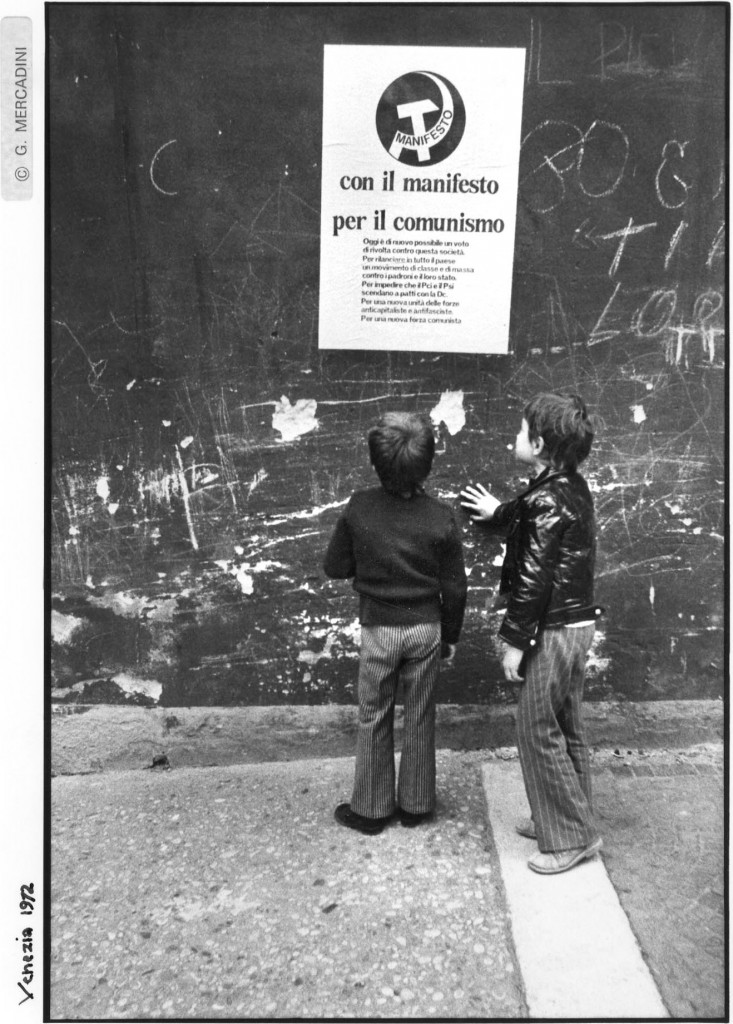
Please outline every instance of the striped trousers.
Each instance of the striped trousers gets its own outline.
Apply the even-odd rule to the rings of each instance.
[[[537,648],[527,659],[525,678],[519,694],[517,713],[517,736],[519,753],[526,791],[536,829],[540,852],[554,852],[586,846],[597,838],[598,833],[593,816],[589,758],[581,714],[586,659],[596,627],[591,625],[546,629],[539,634]]]
[[[435,803],[435,703],[434,692],[439,670],[441,635],[440,622],[403,625],[384,625],[362,626],[358,692],[359,718],[354,786],[351,802],[352,811],[367,817],[387,817],[395,811],[395,770],[393,728],[395,702],[398,683],[402,681],[404,694],[404,718],[403,741],[397,790],[398,805],[408,812],[421,813],[433,811]]]

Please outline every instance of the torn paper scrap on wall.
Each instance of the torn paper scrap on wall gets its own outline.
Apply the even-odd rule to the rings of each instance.
[[[317,402],[313,399],[300,399],[292,406],[287,396],[282,396],[280,402],[275,403],[275,408],[272,419],[273,428],[281,433],[280,441],[285,442],[295,440],[300,436],[318,428],[318,422],[315,417]]]
[[[460,391],[443,391],[439,402],[430,413],[433,423],[437,425],[443,422],[452,437],[464,427],[466,420],[465,411],[463,406],[464,392]]]

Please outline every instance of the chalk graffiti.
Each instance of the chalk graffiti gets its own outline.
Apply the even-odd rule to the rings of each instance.
[[[665,270],[669,268],[669,264],[675,251],[679,245],[681,238],[688,225],[684,220],[681,220],[671,239],[664,263]]]
[[[681,169],[678,164],[684,159],[687,142],[680,143],[676,140],[669,140],[662,149],[662,161],[655,175],[655,186],[657,198],[661,205],[667,209],[678,209],[686,203],[691,185],[682,178],[678,173]]]
[[[629,218],[628,224],[624,228],[598,236],[599,238],[607,240],[619,238],[619,242],[616,253],[608,271],[609,276],[614,277],[617,271],[629,237],[641,234],[641,233],[657,226],[656,223],[651,223],[638,225],[634,225],[633,218]]]
[[[691,313],[691,319],[687,322],[678,311],[679,301],[677,286],[651,290],[640,303],[636,300],[631,311],[625,301],[635,294],[618,283],[589,336],[588,344],[592,346],[622,334],[631,333],[641,340],[660,339],[667,361],[678,365],[688,359],[691,344],[695,342],[711,364],[715,361],[717,339],[726,333],[718,319],[725,307],[722,293],[712,289],[705,290],[696,297]]]
[[[171,139],[158,148],[153,157],[149,166],[149,178],[154,188],[160,193],[167,196],[174,196],[178,195],[178,191],[170,191],[161,187],[156,180],[154,173],[156,162],[163,150],[177,142],[177,139]]]
[[[603,82],[622,73],[640,75],[653,74],[662,63],[675,67],[677,48],[673,31],[640,32],[632,26],[627,26],[617,21],[600,23],[600,51],[595,63],[600,65],[600,77]]]
[[[712,269],[713,262],[718,259],[723,259],[725,254],[725,225],[721,224],[717,231],[706,261],[706,265],[708,269]]]
[[[548,213],[560,206],[569,193],[566,178],[574,174],[577,186],[586,197],[596,199],[607,197],[615,192],[623,179],[630,152],[630,143],[627,135],[620,126],[603,120],[594,120],[585,132],[571,122],[551,119],[541,123],[529,132],[522,141],[521,148],[531,168],[519,181],[525,195],[532,188],[536,197],[533,203],[528,195],[529,206],[537,213]]]
[[[530,22],[530,30],[529,49],[527,60],[526,80],[528,84],[533,80],[540,85],[549,85],[570,84],[571,80],[566,78],[561,79],[553,78],[542,78],[543,42],[543,26],[541,20],[532,18]]]

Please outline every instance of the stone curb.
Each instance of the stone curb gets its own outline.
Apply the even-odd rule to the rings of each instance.
[[[223,765],[352,756],[355,750],[357,710],[351,705],[187,708],[148,708],[99,705],[53,705],[51,719],[51,770],[55,776],[150,768],[154,758],[165,757],[170,767]],[[724,739],[724,714],[722,701],[692,700],[624,703],[588,703],[583,707],[590,745],[600,747],[681,748]],[[515,745],[514,708],[482,705],[438,705],[436,730],[438,748],[456,750],[492,749]],[[395,733],[399,744],[402,731],[402,707],[396,708]]]

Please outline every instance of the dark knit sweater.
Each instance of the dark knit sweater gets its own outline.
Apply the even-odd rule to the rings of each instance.
[[[440,622],[443,643],[456,643],[460,634],[465,608],[467,589],[461,538],[452,510],[445,504],[421,491],[408,499],[390,494],[381,487],[355,492],[337,523],[324,560],[324,570],[329,577],[344,579],[353,577],[353,586],[360,596],[360,621],[365,625]]]

